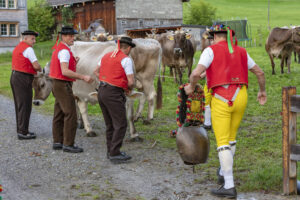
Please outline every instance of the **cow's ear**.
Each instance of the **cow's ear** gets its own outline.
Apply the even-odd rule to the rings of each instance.
[[[173,39],[174,41],[174,36],[172,35],[168,35],[167,38],[172,41]]]
[[[206,39],[209,37],[206,35],[204,35],[203,38]]]
[[[107,38],[108,42],[109,41],[113,40],[113,36],[111,35],[110,34]]]
[[[189,39],[193,36],[191,34],[186,34],[186,39]]]

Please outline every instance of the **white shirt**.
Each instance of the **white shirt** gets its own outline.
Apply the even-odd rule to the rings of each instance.
[[[69,63],[70,58],[70,54],[68,50],[64,49],[60,50],[58,54],[58,58],[60,61],[60,63],[64,62]],[[66,43],[62,43],[65,44],[70,50],[70,48]]]
[[[37,58],[32,47],[29,47],[24,50],[26,51],[23,51],[23,55],[24,57],[29,59],[32,64],[33,62],[37,61]]]
[[[58,54],[58,58],[60,61],[60,63],[64,62],[69,63],[70,58],[70,54],[68,50],[64,49],[60,50]]]
[[[124,70],[126,75],[129,75],[134,74],[133,69],[133,62],[131,58],[130,57],[126,57],[122,59],[121,64]],[[100,59],[98,63],[98,66],[102,67],[101,66],[101,60],[103,59]]]
[[[206,48],[205,48],[201,55],[200,59],[199,60],[198,64],[204,65],[206,68],[207,70],[211,64],[213,60],[214,56],[213,50],[209,47],[208,47]],[[253,68],[256,64],[252,58],[250,57],[248,53],[247,54],[247,61],[248,69],[249,69]]]

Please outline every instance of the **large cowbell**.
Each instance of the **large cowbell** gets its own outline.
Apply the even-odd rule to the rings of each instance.
[[[178,151],[181,157],[185,164],[192,165],[203,163],[207,161],[208,156],[210,147],[209,140],[207,133],[207,131],[202,127],[194,126],[190,126],[188,127],[180,127],[178,130],[176,137],[176,141],[178,149]]]
[[[184,88],[185,84],[179,87],[179,91],[177,95],[179,103],[177,110],[177,123],[179,127],[176,136],[176,142],[180,156],[185,164],[192,165],[198,164],[206,162],[208,157],[210,148],[209,139],[206,129],[202,127],[204,115],[204,101],[205,103],[203,88],[199,85],[197,85],[195,90],[192,94],[188,95],[185,94]]]

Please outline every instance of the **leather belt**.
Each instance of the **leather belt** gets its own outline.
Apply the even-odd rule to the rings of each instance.
[[[14,70],[12,70],[12,73],[18,73],[19,74],[28,76],[32,77],[35,75],[27,73]]]

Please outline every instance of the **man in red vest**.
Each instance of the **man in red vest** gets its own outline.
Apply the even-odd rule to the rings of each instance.
[[[82,80],[88,83],[94,82],[91,76],[76,73],[76,65],[79,59],[74,57],[70,49],[74,42],[74,36],[78,32],[71,27],[66,26],[62,28],[61,35],[61,42],[56,46],[54,46],[55,49],[52,55],[51,63],[50,68],[50,72],[49,76],[53,79],[53,87],[52,92],[55,98],[54,112],[52,129],[53,137],[53,150],[59,150],[61,149],[65,152],[76,153],[83,152],[83,149],[74,145],[77,126],[77,117],[75,100],[73,95],[72,86],[72,82],[77,79]]]
[[[36,42],[36,37],[39,35],[36,32],[29,30],[22,32],[22,40],[16,47],[13,51],[12,58],[12,73],[10,81],[14,99],[16,116],[16,120],[18,139],[22,140],[25,139],[36,139],[36,134],[28,130],[29,126],[29,122],[32,108],[32,84],[34,76],[37,72],[42,70],[32,47]]]
[[[115,51],[105,54],[99,63],[97,68],[94,73],[99,76],[100,84],[98,92],[98,99],[104,118],[106,126],[107,159],[108,157],[112,163],[126,162],[132,158],[124,152],[120,151],[127,127],[126,108],[125,109],[126,98],[124,92],[129,94],[134,85],[134,76],[133,63],[132,59],[128,56],[131,50],[135,45],[130,37],[122,37],[118,42],[118,47]]]
[[[248,71],[249,70],[256,75],[259,86],[259,91],[257,97],[258,102],[262,105],[266,104],[267,98],[265,90],[265,82],[264,73],[248,54],[244,48],[237,46],[237,42],[233,46],[232,39],[235,32],[228,27],[221,24],[212,27],[209,33],[214,36],[214,44],[204,50],[197,66],[190,76],[190,83],[184,88],[187,94],[192,93],[202,73],[206,70],[207,82],[207,88],[212,90],[211,109],[212,125],[216,138],[218,148],[217,149],[221,168],[217,172],[219,184],[223,184],[220,188],[211,190],[211,193],[216,196],[223,197],[236,198],[237,194],[234,183],[233,176],[233,159],[235,152],[236,138],[236,134],[243,116],[247,103]]]

